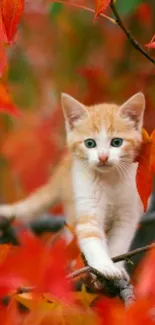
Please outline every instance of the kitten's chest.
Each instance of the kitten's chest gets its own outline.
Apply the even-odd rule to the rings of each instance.
[[[105,224],[109,227],[113,221],[114,220],[120,216],[121,210],[125,209],[129,209],[131,206],[131,202],[135,201],[136,195],[137,197],[136,189],[135,185],[133,180],[133,182],[121,183],[117,182],[112,184],[111,183],[107,183],[101,182],[100,183],[98,194],[98,204],[100,212],[101,220],[103,215]]]
[[[132,184],[125,184],[117,182],[111,183],[105,182],[101,180],[98,185],[98,196],[99,204],[101,208],[105,206],[109,207],[106,209],[112,209],[112,207],[116,207],[118,206],[125,200],[130,196],[130,191],[132,187],[133,190],[133,186],[130,185]]]

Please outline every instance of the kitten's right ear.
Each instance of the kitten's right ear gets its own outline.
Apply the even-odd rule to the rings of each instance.
[[[145,107],[145,98],[143,93],[142,92],[138,92],[140,93],[137,93],[126,101],[122,106],[121,104],[120,111],[121,115],[129,119],[134,122],[136,129],[140,130],[142,126],[143,122],[143,118]]]
[[[66,121],[68,126],[71,128],[73,128],[75,123],[88,117],[88,112],[84,105],[69,95],[64,93],[61,93],[61,102],[64,115]]]

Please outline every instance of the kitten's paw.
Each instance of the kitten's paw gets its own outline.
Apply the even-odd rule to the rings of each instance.
[[[120,263],[116,263],[116,267],[119,269],[122,274],[122,277],[121,278],[128,281],[129,283],[130,279],[130,276],[129,275],[122,264],[123,263],[118,264]]]
[[[118,264],[120,263],[114,264],[111,260],[101,265],[95,266],[95,267],[93,266],[96,270],[102,274],[105,279],[110,280],[119,280],[123,279],[128,281],[129,283],[129,276],[124,267],[122,263]],[[97,290],[102,290],[104,287],[104,282],[100,281],[97,276],[91,273],[90,275],[89,282],[91,286]]]
[[[106,279],[113,280],[118,280],[124,278],[124,274],[121,268],[119,268],[111,261],[109,262],[107,262],[97,267],[95,267],[97,271],[99,271]]]
[[[115,265],[111,260],[110,262],[103,264],[99,266],[99,265],[95,267],[96,270],[104,276],[102,277],[108,280],[119,280],[123,278],[123,275],[122,270],[121,270],[115,266]],[[104,287],[104,282],[101,281],[103,280],[99,280],[97,276],[93,274],[92,273],[90,278],[91,280],[90,282],[92,287],[97,290],[102,290]]]

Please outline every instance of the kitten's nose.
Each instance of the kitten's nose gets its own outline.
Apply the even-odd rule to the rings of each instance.
[[[99,157],[100,161],[104,163],[105,162],[108,160],[108,155],[104,154],[101,154]]]

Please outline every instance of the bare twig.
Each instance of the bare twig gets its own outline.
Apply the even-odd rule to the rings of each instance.
[[[138,248],[125,254],[120,255],[112,258],[112,259],[114,262],[118,262],[124,260],[126,260],[130,258],[135,255],[139,254],[143,252],[145,252],[153,248],[155,248],[155,244],[151,244],[144,247]],[[86,266],[82,268],[71,273],[67,276],[68,279],[72,279],[76,277],[85,273],[90,272],[94,274],[99,277],[102,277],[103,279],[103,275],[95,269],[89,266]]]
[[[145,51],[134,37],[131,32],[127,29],[122,20],[116,8],[114,0],[111,0],[110,6],[113,13],[116,19],[116,22],[123,31],[124,33],[127,37],[130,42],[134,47],[137,50],[144,56],[152,63],[155,65],[155,59],[154,59]]]

